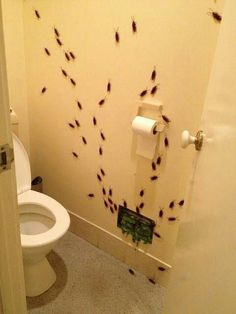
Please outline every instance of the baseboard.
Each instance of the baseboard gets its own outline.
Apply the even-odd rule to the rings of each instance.
[[[70,231],[75,234],[87,241],[93,245],[108,253],[114,257],[120,260],[128,265],[133,269],[135,269],[145,275],[149,278],[151,278],[163,286],[166,287],[168,283],[171,269],[171,266],[163,261],[137,247],[102,228],[91,222],[90,222],[76,214],[69,211],[70,216],[71,220]]]

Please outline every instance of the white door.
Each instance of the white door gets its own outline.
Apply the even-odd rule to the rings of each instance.
[[[1,165],[0,168],[0,293],[0,312],[14,314],[22,314],[26,313],[26,305],[24,281],[23,275],[22,254],[20,241],[19,224],[19,220],[17,208],[17,201],[14,163],[11,164],[11,169],[1,171]],[[4,164],[5,156],[5,147],[3,150],[2,145],[8,144],[10,148],[13,147],[11,137],[9,115],[9,108],[7,88],[7,77],[6,72],[3,34],[2,21],[2,12],[1,1],[0,3],[0,164]]]
[[[231,314],[236,313],[236,187],[236,0],[227,0],[224,12],[214,61],[200,128],[206,133],[207,139],[201,152],[197,153],[193,168],[195,168],[193,176],[190,181],[188,196],[185,212],[180,228],[172,273],[165,306],[165,313],[170,314]]]

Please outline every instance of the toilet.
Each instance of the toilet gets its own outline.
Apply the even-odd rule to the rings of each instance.
[[[52,198],[42,193],[31,190],[31,173],[29,159],[26,151],[23,145],[14,133],[13,135],[13,142],[15,163],[17,187],[19,213],[20,215],[20,224],[21,242],[23,254],[23,260],[25,281],[26,295],[31,297],[40,295],[52,286],[56,279],[56,274],[47,260],[46,256],[68,229],[70,224],[70,217],[66,210],[62,205]]]

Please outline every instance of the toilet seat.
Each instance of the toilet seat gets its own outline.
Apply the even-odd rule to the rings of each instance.
[[[43,233],[33,235],[29,235],[21,234],[21,243],[24,248],[38,247],[43,246],[50,243],[50,242],[54,242],[58,239],[62,237],[64,233],[68,230],[70,223],[70,219],[68,213],[62,205],[52,198],[46,195],[32,190],[27,191],[18,195],[18,205],[30,204],[34,204],[39,205],[47,209],[51,214],[54,218],[55,223],[52,228],[47,231]]]

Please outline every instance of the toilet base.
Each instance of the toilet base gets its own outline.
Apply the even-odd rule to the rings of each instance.
[[[37,296],[43,293],[49,289],[54,283],[56,280],[56,275],[54,271],[45,256],[45,258],[44,259],[37,263],[32,263],[34,264],[24,262],[24,274],[25,280],[26,296],[32,297]]]

